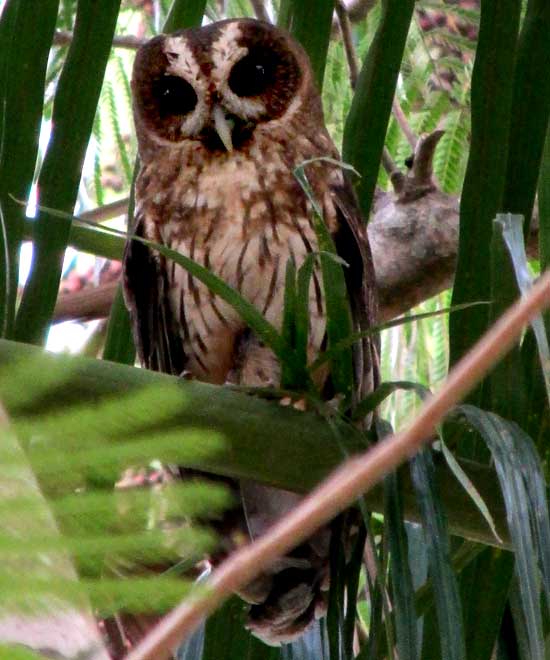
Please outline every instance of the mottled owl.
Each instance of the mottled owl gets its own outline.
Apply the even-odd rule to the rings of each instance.
[[[290,257],[298,268],[307,256],[318,249],[312,207],[292,171],[305,160],[318,159],[306,166],[307,177],[338,252],[347,265],[345,273],[355,331],[371,328],[375,312],[374,277],[366,230],[351,186],[338,163],[339,155],[325,127],[321,102],[307,54],[287,32],[254,19],[236,19],[156,37],[140,48],[135,61],[132,84],[135,120],[141,165],[136,182],[134,233],[178,251],[211,270],[246,297],[276,328],[282,325],[285,272]],[[124,262],[124,286],[140,360],[148,368],[176,375],[186,373],[199,380],[217,384],[230,383],[249,386],[278,386],[281,370],[273,353],[253,333],[235,310],[174,263],[137,241],[128,242]],[[322,529],[239,593],[250,605],[248,627],[270,645],[292,640],[326,609],[330,528]],[[299,498],[294,494],[249,482],[239,482],[240,525],[254,539],[278,517],[293,507]],[[308,354],[311,360],[326,346],[326,323],[322,276],[316,268],[310,288]],[[372,389],[375,376],[374,346],[367,337],[353,345],[356,398],[360,398]],[[328,400],[332,395],[330,370],[317,372],[317,385]]]

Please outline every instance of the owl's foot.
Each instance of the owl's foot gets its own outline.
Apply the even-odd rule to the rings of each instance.
[[[304,412],[307,408],[307,403],[305,398],[301,398],[297,400],[293,400],[290,396],[284,396],[279,400],[279,405],[286,407],[292,406],[296,410]]]
[[[309,409],[315,408],[315,404],[308,400],[307,395],[296,393],[289,394],[287,390],[282,390],[274,386],[258,387],[252,387],[239,385],[235,385],[232,381],[228,380],[223,384],[235,390],[269,401],[277,402],[284,407],[291,407],[299,411],[303,412]]]
[[[185,370],[180,373],[179,377],[180,379],[189,381],[190,380],[194,380],[195,378],[191,371],[187,370]]]

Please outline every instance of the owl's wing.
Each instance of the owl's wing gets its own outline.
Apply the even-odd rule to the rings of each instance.
[[[141,363],[149,369],[179,376],[185,369],[185,356],[180,336],[174,323],[168,298],[167,268],[161,268],[162,256],[157,257],[149,247],[136,240],[128,240],[123,260],[123,287],[125,300],[131,316],[135,344]],[[133,234],[144,238],[144,219],[138,215],[135,222]]]
[[[333,237],[337,252],[348,265],[344,270],[354,325],[354,331],[365,331],[374,326],[376,322],[377,312],[376,289],[375,276],[371,252],[367,236],[366,225],[360,212],[358,202],[350,182],[344,176],[344,184],[332,187],[332,197],[337,211],[338,228]],[[360,400],[376,387],[378,380],[377,338],[370,335],[354,345],[353,353],[356,384],[356,396]]]

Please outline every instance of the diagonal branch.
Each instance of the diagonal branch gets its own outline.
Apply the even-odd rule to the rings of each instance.
[[[364,454],[347,461],[288,514],[256,541],[236,551],[215,570],[205,584],[205,590],[191,600],[185,601],[164,618],[156,628],[127,656],[127,660],[161,660],[169,657],[174,647],[194,631],[201,621],[233,593],[256,577],[279,557],[285,554],[357,500],[365,492],[414,454],[433,437],[434,428],[452,407],[468,393],[512,346],[518,339],[527,323],[550,304],[550,272],[546,272],[535,285],[530,293],[508,310],[504,315],[455,366],[442,389],[427,402],[409,428],[382,441]]]

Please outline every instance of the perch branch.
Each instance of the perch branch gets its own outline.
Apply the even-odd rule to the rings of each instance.
[[[75,356],[71,357],[43,352],[38,348],[30,345],[0,340],[0,362],[6,369],[22,360],[36,363],[36,372],[67,372],[66,380],[54,398],[33,403],[32,414],[51,414],[62,399],[64,407],[115,398],[139,388],[175,384],[181,391],[181,401],[171,418],[163,421],[161,430],[179,432],[186,428],[207,429],[222,436],[225,443],[218,453],[199,455],[185,462],[185,467],[238,479],[252,479],[276,487],[303,493],[311,490],[348,456],[365,450],[364,438],[347,425],[342,425],[336,420],[344,448],[334,441],[333,431],[319,415],[309,412],[299,413],[290,408],[283,408],[257,396],[251,396],[226,387],[216,387],[195,381],[188,381],[142,369]],[[440,460],[437,467],[439,480],[446,485],[442,496],[449,520],[449,529],[451,534],[486,544],[498,543],[476,506],[444,462]],[[468,461],[461,461],[461,466],[480,494],[491,512],[504,547],[510,547],[504,507],[495,473],[491,468]],[[420,522],[415,495],[406,467],[399,475],[402,490],[404,514],[407,520]],[[365,498],[369,511],[384,512],[383,488],[375,487],[367,493]],[[260,454],[256,450],[260,443],[264,449]],[[160,429],[151,426],[151,434]],[[241,424],[244,417],[248,424]]]
[[[457,198],[440,192],[432,179],[431,166],[434,151],[442,133],[437,130],[430,135],[421,137],[416,144],[413,166],[407,174],[396,171],[392,162],[386,161],[385,165],[389,171],[395,189],[394,193],[380,193],[377,197],[372,218],[368,226],[368,234],[373,256],[380,307],[380,322],[386,321],[396,317],[423,301],[450,287],[454,277],[458,247],[459,223],[459,204]],[[114,294],[113,284],[109,283],[95,288],[91,287],[78,292],[59,295],[54,317],[56,321],[72,318],[90,319],[108,315]],[[101,253],[105,243],[87,228],[73,227],[70,243],[75,248],[96,253],[109,258],[122,258],[123,239],[109,238],[109,250]],[[527,242],[527,252],[531,258],[536,257],[538,248],[538,218],[533,217]],[[88,236],[95,239],[95,243],[85,240]]]

